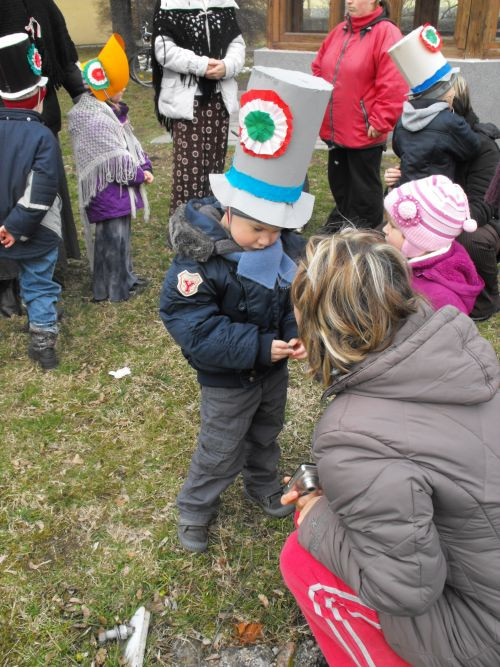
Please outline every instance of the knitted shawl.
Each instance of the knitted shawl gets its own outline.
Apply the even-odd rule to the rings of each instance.
[[[133,134],[133,130],[128,120],[123,125],[108,104],[100,101],[90,93],[83,95],[79,101],[68,113],[68,129],[72,140],[78,179],[78,189],[80,208],[89,258],[92,263],[93,253],[93,244],[85,209],[96,194],[106,188],[109,183],[115,182],[126,187],[136,178],[138,168],[146,162],[146,156],[140,143]],[[141,184],[141,195],[143,199],[145,220],[149,218],[149,208],[145,189]],[[129,187],[132,218],[136,215],[135,196],[133,188]]]
[[[154,56],[154,48],[156,37],[163,36],[172,39],[177,46],[193,51],[197,55],[222,60],[226,54],[229,45],[241,32],[236,19],[235,10],[236,4],[225,0],[218,2],[211,0],[207,3],[207,9],[203,9],[203,3],[192,0],[158,0],[154,14],[152,44],[153,83],[155,92],[155,110],[158,120],[169,129],[170,121],[160,114],[158,108],[158,101],[161,89],[163,69]],[[189,74],[181,74],[181,79],[186,86],[196,82],[200,90],[202,99],[209,99],[216,91],[217,81]]]
[[[69,65],[78,61],[78,55],[74,44],[69,36],[63,15],[53,0],[0,0],[0,37],[17,32],[25,32],[31,16],[37,21],[41,29],[41,34],[34,37],[34,42],[42,57],[42,73],[49,78],[50,83],[56,88],[61,87],[65,70]]]

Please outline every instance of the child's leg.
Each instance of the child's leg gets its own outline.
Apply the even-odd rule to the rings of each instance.
[[[279,491],[282,485],[278,475],[278,464],[280,453],[277,438],[283,427],[285,415],[288,381],[288,367],[283,366],[271,374],[262,384],[262,398],[245,438],[245,462],[243,470],[243,475],[245,486],[250,493],[256,496],[269,496]]]
[[[112,301],[119,301],[128,300],[129,294],[131,277],[129,272],[130,250],[130,216],[126,216],[96,223],[94,258],[93,289],[94,300],[99,301],[108,299]]]
[[[52,279],[59,249],[55,248],[43,256],[32,259],[18,260],[20,272],[19,280],[20,284],[21,297],[27,308],[30,325],[30,330],[48,331],[57,334],[58,330],[56,305],[61,292],[61,286]]]
[[[40,364],[45,370],[55,368],[58,364],[55,348],[58,330],[56,305],[61,291],[61,286],[52,279],[59,249],[55,248],[42,257],[28,260],[18,260],[20,289],[21,296],[27,308],[31,340],[29,350],[29,356]]]
[[[181,525],[206,525],[216,513],[220,494],[228,487],[241,471],[244,463],[245,436],[260,405],[262,393],[261,384],[247,389],[235,388],[201,387],[201,424],[197,448],[193,455],[187,478],[177,498]]]
[[[308,623],[329,665],[336,667],[409,667],[408,663],[398,656],[387,643],[381,630],[377,613],[362,602],[353,590],[318,561],[298,543],[297,530],[289,536],[283,548],[280,559],[280,568],[286,584],[294,596]]]

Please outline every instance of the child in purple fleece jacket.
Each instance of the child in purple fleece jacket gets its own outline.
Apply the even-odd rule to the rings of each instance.
[[[87,245],[93,269],[93,301],[125,301],[145,287],[148,281],[134,274],[131,259],[131,218],[135,218],[137,209],[144,208],[146,220],[149,214],[144,185],[153,182],[151,163],[134,134],[127,117],[128,108],[122,99],[129,76],[128,64],[121,40],[118,35],[113,35],[98,56],[84,65],[83,76],[90,88],[91,94],[84,95],[68,114],[69,123],[68,128],[72,137],[77,168],[81,214],[86,232]],[[88,223],[92,223],[96,229],[94,243]]]
[[[388,219],[383,231],[388,243],[400,250],[407,257],[412,270],[412,287],[426,297],[436,310],[446,305],[453,305],[467,315],[471,312],[477,296],[484,286],[483,280],[479,277],[472,261],[464,248],[454,240],[462,231],[473,232],[477,226],[476,222],[470,219],[468,200],[462,188],[445,176],[435,175],[422,179],[408,182],[393,190],[385,197],[384,204]]]

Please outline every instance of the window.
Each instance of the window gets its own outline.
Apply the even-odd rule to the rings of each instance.
[[[459,0],[403,0],[401,8],[400,21],[400,28],[403,34],[407,34],[419,26],[428,23],[434,25],[444,37],[454,37],[458,11]]]
[[[288,0],[288,11],[290,31],[297,33],[326,33],[329,31],[330,11],[330,4],[329,0]]]

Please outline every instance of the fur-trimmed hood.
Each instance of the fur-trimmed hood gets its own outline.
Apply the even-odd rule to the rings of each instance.
[[[220,224],[224,211],[218,201],[213,196],[203,199],[193,200],[179,206],[171,217],[169,225],[169,245],[175,253],[196,261],[205,262],[214,255],[223,255],[235,252],[241,252],[241,247],[232,240]]]

